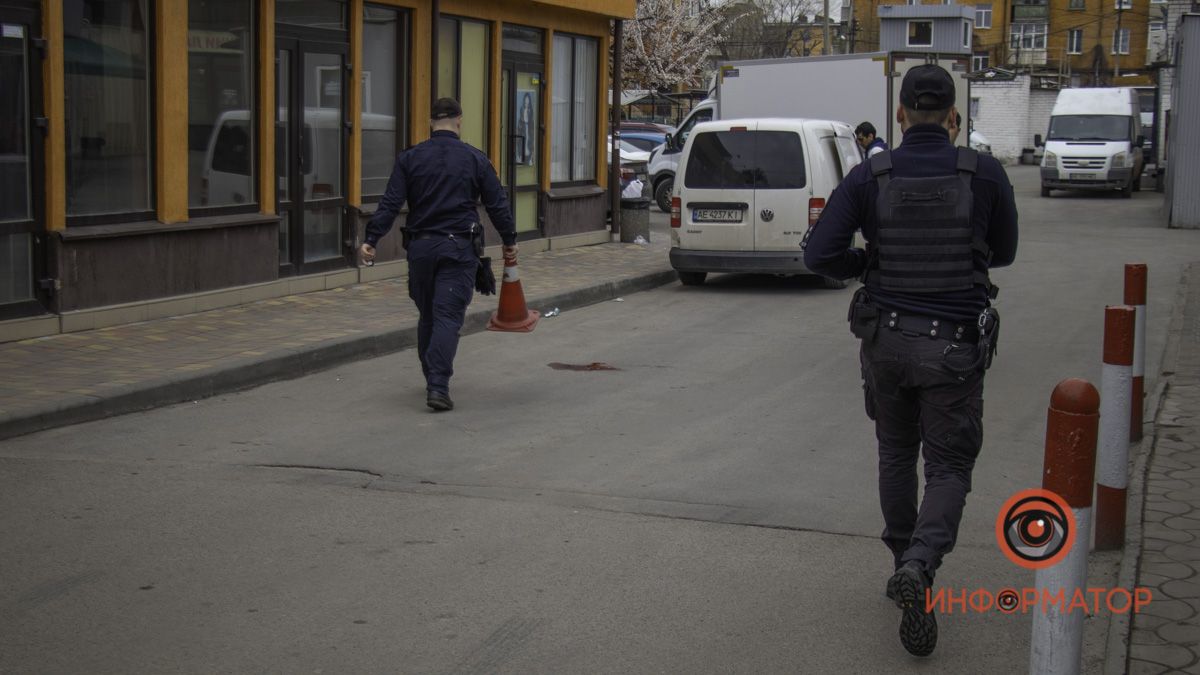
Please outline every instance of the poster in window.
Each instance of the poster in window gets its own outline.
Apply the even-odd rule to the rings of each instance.
[[[518,105],[515,142],[516,146],[514,154],[517,164],[531,166],[535,164],[537,125],[537,94],[532,90],[518,89],[517,96]]]

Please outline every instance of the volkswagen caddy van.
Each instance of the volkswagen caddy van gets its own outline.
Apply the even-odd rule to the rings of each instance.
[[[815,222],[841,178],[862,160],[850,125],[837,121],[801,119],[732,119],[697,124],[688,137],[678,165],[682,168],[674,186],[671,202],[671,263],[684,285],[702,285],[708,273],[812,274],[804,265],[800,244],[810,224]],[[845,282],[822,277],[830,288],[844,288]]]

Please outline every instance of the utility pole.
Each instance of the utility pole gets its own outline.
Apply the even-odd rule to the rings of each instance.
[[[609,169],[609,182],[611,225],[611,232],[615,242],[620,235],[621,222],[620,153],[620,99],[623,86],[623,20],[617,18],[614,22],[613,37],[611,122],[611,157]]]
[[[830,48],[831,43],[830,24],[829,16],[830,8],[829,0],[823,0],[823,42],[822,53],[827,55],[831,53]]]
[[[1114,85],[1118,84],[1117,79],[1120,75],[1120,62],[1121,54],[1120,50],[1121,44],[1121,29],[1124,0],[1118,0],[1117,18],[1116,29],[1114,36]]]

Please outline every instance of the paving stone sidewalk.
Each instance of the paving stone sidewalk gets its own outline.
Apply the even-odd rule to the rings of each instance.
[[[0,438],[199,397],[302,374],[345,361],[383,353],[415,344],[417,313],[407,294],[407,277],[398,278],[261,301],[233,307],[127,325],[0,344]],[[649,245],[611,243],[521,255],[521,282],[530,308],[545,311],[552,302],[566,309],[671,281],[666,236],[655,236]],[[474,296],[464,331],[478,330],[496,306],[496,296]],[[501,279],[501,261],[496,257],[496,278]]]
[[[1200,265],[1193,265],[1188,272],[1180,330],[1177,363],[1169,381],[1155,427],[1155,438],[1146,481],[1141,560],[1136,585],[1152,588],[1153,601],[1133,618],[1129,653],[1128,672],[1135,675],[1154,673],[1200,673]]]

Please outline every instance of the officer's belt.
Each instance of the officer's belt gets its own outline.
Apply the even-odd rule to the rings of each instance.
[[[968,324],[959,324],[942,319],[912,315],[906,315],[888,310],[882,310],[880,316],[881,327],[896,331],[901,331],[954,342],[961,342],[974,343],[978,341],[979,332],[976,326]]]
[[[421,231],[412,233],[411,238],[414,240],[458,238],[470,239],[472,235],[471,231],[467,231],[456,233],[447,233],[436,231]]]

